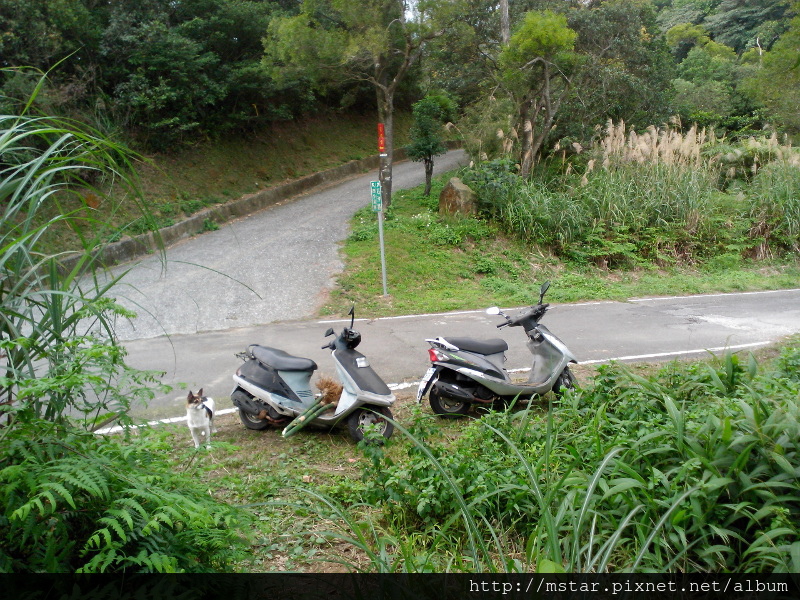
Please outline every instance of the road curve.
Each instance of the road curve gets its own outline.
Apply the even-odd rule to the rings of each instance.
[[[166,250],[166,269],[158,256],[149,256],[114,270],[129,270],[113,292],[119,302],[137,313],[136,319],[117,323],[117,335],[124,341],[168,335],[216,331],[308,317],[316,311],[343,265],[338,255],[338,243],[345,239],[353,212],[370,203],[370,181],[379,178],[375,171],[273,206],[250,216],[222,225],[220,229],[180,242]],[[407,161],[394,164],[393,190],[413,187],[424,182],[424,169],[420,163]],[[467,162],[463,150],[453,150],[435,160],[435,174],[452,170]]]

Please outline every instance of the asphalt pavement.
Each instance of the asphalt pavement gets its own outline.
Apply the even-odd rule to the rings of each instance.
[[[129,352],[128,363],[134,367],[165,372],[162,382],[175,386],[175,391],[157,396],[147,407],[134,407],[135,417],[158,419],[184,415],[184,385],[216,397],[218,409],[230,408],[231,375],[241,362],[234,355],[255,342],[316,360],[320,374],[335,374],[329,354],[321,348],[327,327],[341,328],[346,321],[313,318],[343,266],[337,249],[347,234],[351,214],[370,202],[370,181],[378,179],[375,171],[294,198],[167,248],[165,260],[153,255],[116,268],[129,271],[115,293],[119,301],[138,313],[136,320],[118,323],[118,334]],[[626,302],[589,302],[554,306],[542,322],[565,342],[583,364],[611,360],[658,360],[703,354],[707,350],[755,348],[800,331],[800,289],[782,291],[661,298],[632,299]],[[509,345],[507,366],[511,370],[523,370],[531,364],[520,328],[495,329],[501,319],[487,315],[477,306],[475,310],[444,314],[416,315],[357,321],[363,339],[359,350],[368,356],[374,369],[395,389],[412,386],[428,367],[426,338],[449,335],[505,338]],[[393,189],[411,188],[423,182],[424,172],[420,163],[404,162],[394,164]],[[452,170],[466,162],[464,151],[452,151],[436,159],[436,174]]]
[[[128,272],[113,292],[119,302],[137,313],[134,321],[119,321],[116,333],[122,341],[178,334],[191,334],[245,327],[278,321],[306,318],[316,312],[343,266],[338,253],[338,245],[348,235],[349,221],[357,209],[370,204],[370,182],[379,178],[376,170],[288,200],[246,217],[221,225],[219,229],[183,241],[166,249],[165,257],[151,255],[113,269],[113,273]],[[402,161],[393,166],[393,190],[414,187],[424,182],[424,167],[420,162]],[[453,150],[435,159],[434,175],[456,169],[468,161],[463,150]]]
[[[614,359],[622,361],[653,361],[684,357],[701,357],[709,351],[720,353],[726,348],[745,351],[763,346],[800,331],[800,289],[775,291],[632,299],[625,302],[596,302],[554,305],[541,322],[564,341],[582,364],[598,363]],[[317,361],[320,374],[335,375],[329,351],[322,350],[324,332],[329,326],[338,330],[350,321],[344,318],[293,320],[199,334],[141,339],[127,342],[130,364],[134,367],[167,371],[163,381],[170,384],[186,383],[192,390],[201,387],[216,399],[218,409],[230,408],[231,375],[242,362],[234,355],[254,343],[273,346]],[[524,335],[519,328],[496,329],[502,318],[485,314],[483,309],[440,314],[412,315],[356,321],[356,327],[363,336],[359,351],[366,355],[376,372],[395,389],[413,386],[429,365],[425,339],[440,336],[503,337],[509,344],[507,369],[522,370],[530,366],[530,356],[525,346]],[[183,413],[183,394],[178,391],[158,397],[146,410],[134,411],[139,416],[156,419],[177,416]]]

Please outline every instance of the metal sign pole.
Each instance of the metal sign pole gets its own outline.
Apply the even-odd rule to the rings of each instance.
[[[388,296],[387,285],[386,265],[385,258],[385,253],[383,229],[383,212],[382,209],[378,211],[378,218],[379,238],[381,259],[382,275],[383,296]]]
[[[383,296],[388,296],[387,285],[384,238],[383,229],[383,225],[384,217],[382,207],[381,185],[379,181],[371,181],[371,191],[372,207],[373,211],[377,212],[381,261],[382,274]]]

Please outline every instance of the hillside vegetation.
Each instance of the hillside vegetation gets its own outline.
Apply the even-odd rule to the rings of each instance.
[[[552,301],[799,285],[800,165],[792,137],[800,133],[800,20],[797,0],[565,0],[406,2],[399,0],[178,0],[118,1],[0,0],[0,553],[0,573],[113,573],[335,570],[378,572],[800,572],[799,342],[796,336],[754,355],[728,353],[700,362],[576,369],[578,389],[472,419],[441,422],[400,394],[395,435],[387,445],[348,442],[336,432],[304,431],[288,440],[223,420],[209,452],[192,450],[185,427],[134,429],[128,408],[151,397],[161,374],[130,369],[115,335],[116,321],[132,316],[111,297],[122,272],[110,279],[96,258],[98,248],[123,235],[157,229],[209,205],[376,152],[376,121],[385,126],[386,157],[379,178],[390,184],[392,151],[413,136],[427,161],[448,134],[462,141],[474,164],[458,174],[478,193],[474,215],[439,216],[436,198],[417,189],[397,195],[386,216],[390,297],[380,296],[375,214],[360,210],[342,252],[349,264],[325,310],[359,302],[359,315],[530,303],[541,280],[554,278]],[[123,425],[122,436],[99,438],[93,431],[113,421]]]
[[[132,162],[138,182],[138,193],[147,210],[143,215],[127,190],[113,187],[88,191],[64,201],[63,210],[76,210],[75,217],[88,219],[83,226],[100,227],[104,241],[114,241],[125,235],[135,235],[174,224],[206,207],[231,201],[285,182],[375,154],[376,150],[374,117],[349,113],[338,113],[311,119],[287,123],[276,123],[255,134],[244,136],[229,135],[214,141],[183,148],[170,153],[149,153]],[[44,238],[49,248],[62,249],[75,248],[78,244],[76,232],[61,226],[48,230]],[[400,140],[407,140],[409,115],[400,113],[398,117]],[[209,222],[209,227],[216,228],[217,224]]]

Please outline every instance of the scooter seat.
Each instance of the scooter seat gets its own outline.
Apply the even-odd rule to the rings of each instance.
[[[261,363],[280,371],[313,371],[318,368],[317,364],[311,359],[293,356],[282,350],[258,345],[253,345],[250,349],[253,356]]]
[[[446,338],[446,341],[454,345],[464,351],[485,355],[489,355],[504,352],[508,349],[507,341],[497,338],[485,340],[478,340],[470,338]]]

